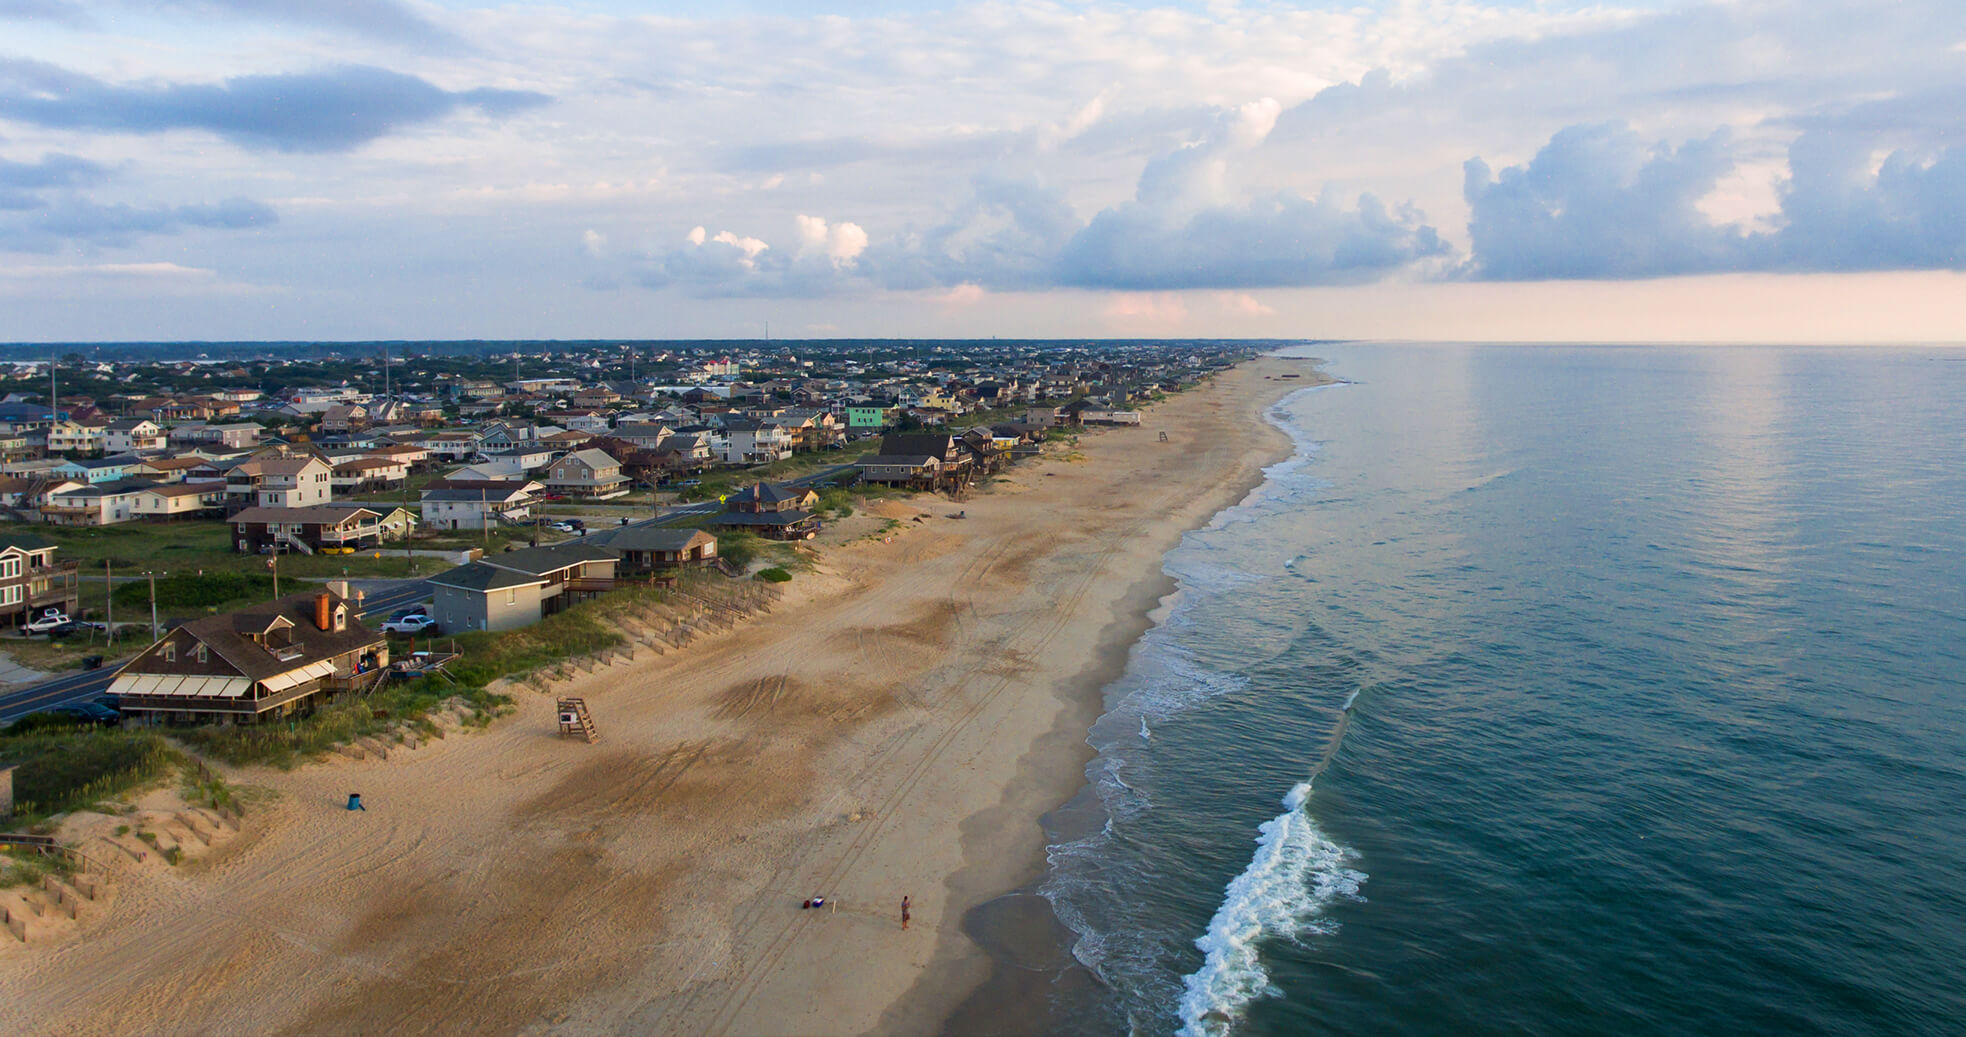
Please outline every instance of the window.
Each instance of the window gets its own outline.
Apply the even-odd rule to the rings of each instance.
[[[508,589],[507,605],[516,605],[516,589]]]
[[[18,604],[23,600],[24,588],[18,584],[0,587],[0,605],[13,605]]]
[[[163,660],[168,663],[174,663],[176,660],[176,644],[173,642],[166,642],[162,647]]]
[[[0,560],[0,578],[15,578],[20,576],[22,571],[22,560],[17,557],[11,557]]]
[[[202,664],[208,661],[208,653],[207,646],[201,642],[195,646],[195,655],[196,661]]]

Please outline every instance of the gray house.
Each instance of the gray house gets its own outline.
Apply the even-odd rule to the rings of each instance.
[[[501,631],[519,628],[613,588],[617,562],[616,552],[588,543],[580,542],[523,549],[487,557],[431,578],[434,617],[440,630],[451,633],[479,630]]]

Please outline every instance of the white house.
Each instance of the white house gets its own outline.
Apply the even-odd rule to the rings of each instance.
[[[501,520],[521,522],[529,518],[531,507],[535,500],[534,483],[514,481],[509,483],[481,483],[471,487],[443,487],[424,490],[421,495],[421,516],[425,530],[476,530],[495,525]]]
[[[151,420],[142,418],[127,418],[113,421],[103,430],[104,450],[110,453],[125,453],[159,451],[165,449],[167,441],[163,428]]]
[[[730,422],[722,431],[722,435],[713,442],[713,448],[719,448],[719,457],[724,463],[745,465],[764,464],[791,457],[794,441],[790,432],[774,422],[739,420]]]

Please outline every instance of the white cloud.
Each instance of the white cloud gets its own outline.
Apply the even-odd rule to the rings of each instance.
[[[591,228],[584,231],[582,235],[582,243],[584,252],[591,257],[600,258],[606,254],[607,239],[605,235]]]
[[[822,254],[837,267],[854,266],[856,259],[868,246],[868,235],[859,225],[849,222],[830,224],[823,218],[799,214],[795,218],[801,242],[801,254]]]

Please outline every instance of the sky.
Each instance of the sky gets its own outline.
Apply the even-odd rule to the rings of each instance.
[[[1362,3],[918,2],[553,3],[407,0],[0,0],[0,341],[761,337],[1279,337],[1563,341],[1962,342],[1966,324],[1966,5],[1957,1],[1389,0]]]

